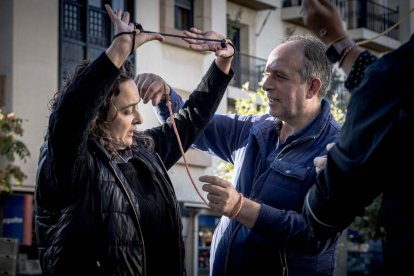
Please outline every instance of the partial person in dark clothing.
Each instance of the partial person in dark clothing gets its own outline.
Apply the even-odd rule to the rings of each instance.
[[[186,275],[180,211],[173,186],[167,172],[179,159],[181,155],[171,122],[140,132],[135,127],[144,121],[137,107],[144,93],[143,101],[158,104],[168,88],[148,87],[146,91],[138,90],[126,59],[137,47],[151,40],[164,40],[162,35],[140,33],[133,24],[129,24],[129,13],[119,10],[115,14],[109,5],[105,5],[115,28],[115,37],[108,49],[91,63],[86,62],[80,65],[72,78],[61,92],[57,93],[52,101],[47,138],[40,158],[35,196],[35,220],[40,262],[44,275]],[[216,52],[217,57],[196,89],[175,118],[178,131],[181,135],[184,150],[188,149],[204,129],[215,112],[233,74],[230,69],[233,51],[233,47],[223,48],[218,42],[205,50]]]
[[[346,117],[339,140],[328,152],[327,159],[319,158],[314,160],[320,170],[316,183],[310,190],[305,199],[303,214],[314,236],[321,238],[328,238],[348,227],[355,217],[364,213],[364,209],[377,197],[383,195],[379,218],[380,225],[384,227],[386,234],[384,250],[384,274],[389,275],[405,275],[413,270],[412,265],[414,242],[414,215],[410,190],[412,163],[408,160],[414,156],[414,145],[409,134],[414,127],[413,115],[414,107],[413,79],[414,75],[414,34],[410,40],[395,50],[376,60],[371,54],[359,47],[351,44],[349,50],[345,49],[340,53],[342,61],[341,65],[348,74],[347,86],[353,91],[348,107]],[[325,34],[321,39],[327,44],[341,43],[346,36],[338,10],[327,0],[304,0],[304,23],[316,34]]]
[[[319,240],[312,238],[301,214],[305,194],[315,180],[316,173],[313,163],[314,158],[326,152],[326,144],[335,141],[339,135],[340,127],[331,114],[329,102],[324,98],[330,79],[332,66],[325,56],[325,45],[313,36],[293,36],[273,49],[269,55],[265,70],[266,78],[263,85],[269,99],[269,113],[255,115],[215,114],[209,125],[193,146],[201,150],[234,164],[232,183],[216,176],[200,176],[200,181],[205,182],[202,189],[208,193],[209,206],[217,213],[223,215],[215,230],[211,247],[210,270],[212,275],[332,275],[335,267],[335,252],[337,241],[335,237],[329,240]],[[164,121],[168,118],[168,110],[163,102],[159,103],[157,112]],[[182,105],[182,101],[175,91],[171,90],[171,99],[174,107],[178,108]]]

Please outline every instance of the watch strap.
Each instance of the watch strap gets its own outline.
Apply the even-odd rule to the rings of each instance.
[[[335,49],[337,53],[339,53],[342,57],[342,55],[346,49],[354,45],[356,43],[351,38],[347,37],[334,43],[332,45]]]
[[[335,63],[341,60],[346,50],[350,48],[355,46],[355,41],[348,37],[339,40],[330,45],[326,51],[326,54],[328,58],[331,62]]]

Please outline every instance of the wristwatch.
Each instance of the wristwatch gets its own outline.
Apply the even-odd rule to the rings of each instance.
[[[342,57],[346,49],[347,49],[354,46],[355,45],[355,41],[348,37],[334,43],[327,49],[326,54],[327,58],[333,63],[335,63],[339,61]]]

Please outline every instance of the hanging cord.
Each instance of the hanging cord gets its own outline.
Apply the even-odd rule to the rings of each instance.
[[[208,207],[208,203],[207,201],[202,195],[196,185],[190,173],[187,161],[185,155],[183,147],[181,141],[180,136],[177,129],[174,118],[174,114],[173,114],[171,101],[168,93],[165,94],[166,104],[169,110],[170,116],[175,134],[176,135],[180,150],[183,158],[187,173],[189,177],[194,188],[199,196]]]
[[[356,43],[357,46],[362,45],[372,41],[384,35],[396,27],[411,14],[414,10],[414,8],[413,8],[409,10],[409,12],[402,17],[401,17],[399,21],[398,21],[393,25],[381,33],[369,39],[364,40]]]
[[[184,150],[182,144],[181,139],[176,126],[172,109],[172,106],[169,94],[165,93],[166,104],[169,110],[171,120],[173,127],[179,146],[184,162],[187,173],[195,190],[200,198],[202,199],[204,203],[208,206],[208,201],[203,197],[201,193],[197,187],[189,169]],[[223,48],[227,48],[227,45],[229,45],[234,49],[233,54],[227,57],[222,57],[226,59],[230,58],[234,55],[236,51],[235,47],[230,40],[224,39],[220,39],[198,38],[181,35],[178,35],[165,33],[149,31],[145,31],[140,23],[134,23],[136,29],[143,33],[149,33],[154,34],[152,33],[160,34],[165,36],[190,39],[207,41],[220,42],[220,46]]]

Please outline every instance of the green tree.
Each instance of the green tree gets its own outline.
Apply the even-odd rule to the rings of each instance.
[[[29,150],[22,141],[16,138],[16,136],[23,136],[23,130],[22,126],[23,120],[15,116],[13,112],[6,115],[0,110],[0,155],[2,159],[2,164],[5,164],[0,169],[0,194],[12,192],[12,184],[21,185],[27,176],[23,173],[19,167],[13,164],[16,158],[26,161],[30,154]]]

